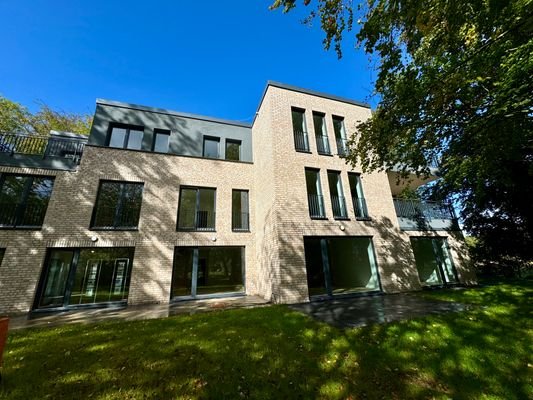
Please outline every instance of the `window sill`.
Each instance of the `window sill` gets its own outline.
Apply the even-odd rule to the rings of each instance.
[[[181,229],[177,229],[176,232],[208,232],[213,233],[211,232],[216,232],[216,229],[187,229],[179,228]]]
[[[350,218],[348,217],[334,217],[334,220],[346,221],[350,221]]]
[[[98,227],[92,227],[88,229],[91,231],[139,231],[138,227],[134,228],[126,228],[118,227],[114,228]]]
[[[370,217],[356,217],[356,220],[359,221],[372,221],[372,218]]]
[[[3,225],[5,226],[0,226],[0,230],[42,230],[42,225],[40,226],[13,226]]]
[[[239,233],[249,233],[252,231],[249,229],[232,229],[232,232]]]
[[[333,154],[329,153],[324,153],[318,152],[319,155],[333,157]]]
[[[301,153],[311,154],[313,153],[309,150],[295,149],[295,151]]]
[[[325,216],[321,217],[317,216],[311,216],[309,217],[313,220],[327,220],[329,219]]]

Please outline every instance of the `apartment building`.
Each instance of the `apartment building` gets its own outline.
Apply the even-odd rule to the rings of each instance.
[[[47,137],[0,134],[0,314],[171,302],[217,296],[258,295],[276,303],[292,303],[341,296],[418,290],[426,286],[474,283],[475,277],[468,264],[454,212],[449,205],[394,198],[408,185],[415,187],[437,177],[437,169],[434,176],[398,183],[396,171],[365,174],[345,163],[346,141],[355,131],[356,124],[371,115],[367,104],[274,82],[267,82],[254,122],[249,124],[112,101],[97,100],[93,125],[89,137],[56,132]]]

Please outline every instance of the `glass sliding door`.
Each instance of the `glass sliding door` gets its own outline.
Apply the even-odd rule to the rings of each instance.
[[[381,290],[371,237],[343,237],[339,238],[315,237],[305,237],[304,242],[309,296],[330,296]]]
[[[126,301],[128,294],[134,250],[133,248],[92,248],[90,249],[50,249],[48,255],[42,280],[40,293],[36,308],[53,308]]]
[[[421,285],[430,286],[448,284],[457,282],[457,275],[448,248],[446,239],[442,238],[416,237],[411,237],[411,243],[415,258],[416,265]]]
[[[193,297],[211,295],[240,293],[244,292],[243,276],[244,266],[244,247],[225,247],[218,246],[214,247],[175,247],[171,297]]]

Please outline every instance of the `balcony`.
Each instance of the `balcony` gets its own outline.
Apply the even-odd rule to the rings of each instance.
[[[196,211],[191,209],[184,209],[179,212],[178,230],[183,231],[215,231],[215,212],[211,211],[204,210],[200,210]]]
[[[333,215],[335,219],[348,219],[345,198],[342,196],[331,195],[331,199],[333,212]]]
[[[22,203],[0,203],[0,227],[25,228],[36,228],[41,227],[44,219],[47,208],[47,202],[40,202],[31,204],[24,202]]]
[[[316,138],[317,152],[322,155],[331,155],[331,154],[328,137],[324,135],[316,135]]]
[[[445,203],[429,201],[414,200],[394,199],[394,204],[400,227],[403,230],[459,230],[456,216],[451,205]]]
[[[68,170],[76,169],[80,162],[84,147],[87,142],[87,136],[67,133],[52,132],[50,136],[30,135],[22,134],[0,133],[0,165]]]
[[[348,151],[347,140],[342,138],[338,138],[336,139],[337,147],[337,152],[339,156],[344,156],[348,155]]]
[[[363,198],[352,197],[352,201],[355,215],[358,220],[365,220],[370,219],[368,213],[366,202],[367,201]]]
[[[293,132],[294,137],[295,149],[298,151],[309,152],[309,144],[307,132],[299,131],[294,130],[296,131]]]
[[[324,206],[323,196],[321,195],[312,194],[308,194],[308,198],[309,212],[310,217],[314,219],[324,219],[325,217]]]
[[[233,213],[232,220],[232,230],[236,232],[247,232],[250,230],[249,217],[249,213],[240,213],[236,212],[238,213]]]

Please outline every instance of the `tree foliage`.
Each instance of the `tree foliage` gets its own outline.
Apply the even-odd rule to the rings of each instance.
[[[55,110],[44,103],[39,103],[40,108],[36,113],[32,113],[25,107],[4,97],[0,96],[0,132],[9,133],[14,133],[37,134],[48,135],[50,130],[63,131],[84,134],[88,134],[90,130],[92,122],[92,116],[87,114],[68,113],[60,110]]]
[[[428,173],[428,161],[435,157],[440,158],[442,179],[432,188],[434,193],[454,199],[459,204],[466,229],[477,237],[487,256],[494,258],[533,260],[533,0],[475,0],[455,1],[433,0],[371,0],[358,6],[347,0],[304,0],[303,4],[310,7],[310,18],[318,17],[325,33],[324,46],[328,50],[333,44],[338,55],[342,56],[341,43],[345,34],[353,29],[356,41],[377,63],[375,90],[379,103],[371,118],[357,126],[357,132],[350,144],[351,153],[347,158],[350,163],[361,165],[364,171],[381,170],[400,164],[421,174]],[[276,0],[272,7],[289,11],[298,4],[295,0]]]

